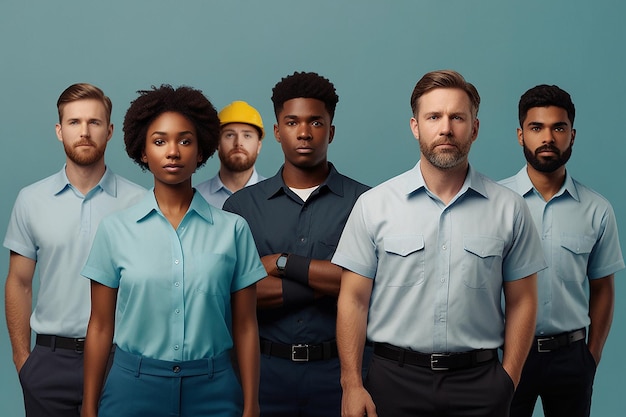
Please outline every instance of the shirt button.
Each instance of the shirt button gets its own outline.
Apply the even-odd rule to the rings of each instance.
[[[444,250],[446,250],[446,245],[443,245],[442,248]]]
[[[174,345],[174,350],[179,350],[179,345]]]
[[[176,365],[172,367],[172,369],[174,373],[179,373],[181,370],[180,366]]]
[[[178,259],[173,262],[177,265],[178,265],[180,261]]]
[[[179,314],[180,312],[179,308],[178,310],[177,308],[175,311],[176,314]]]
[[[180,283],[178,282],[176,282],[174,283],[175,287],[179,287],[180,285]]]

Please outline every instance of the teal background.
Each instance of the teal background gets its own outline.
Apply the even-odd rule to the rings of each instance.
[[[276,173],[283,156],[270,131],[274,121],[270,98],[274,83],[296,70],[316,71],[332,80],[340,97],[335,119],[336,133],[329,157],[341,172],[373,186],[414,166],[420,151],[409,130],[409,98],[414,84],[428,70],[455,68],[477,87],[482,97],[479,137],[469,158],[477,169],[498,180],[516,173],[525,161],[516,140],[517,102],[523,91],[539,83],[555,83],[571,93],[577,108],[577,139],[568,169],[575,177],[603,194],[613,203],[619,225],[626,227],[626,199],[620,174],[625,150],[623,132],[626,62],[624,52],[626,3],[615,0],[581,1],[416,0],[412,1],[325,0],[309,1],[198,0],[194,1],[135,0],[85,1],[3,0],[0,6],[0,188],[3,197],[0,206],[0,235],[3,239],[12,206],[19,189],[60,169],[64,159],[62,147],[55,137],[56,98],[69,84],[86,81],[98,85],[113,99],[115,132],[106,155],[109,168],[145,186],[151,186],[151,176],[132,163],[123,150],[121,127],[124,113],[137,90],[164,83],[190,85],[203,90],[218,109],[236,99],[246,100],[259,109],[269,130],[257,167],[266,176]],[[621,382],[626,369],[625,273],[617,273],[615,321],[596,378],[592,416],[621,417],[620,396],[626,392]],[[21,392],[12,359],[6,327],[0,324],[0,413],[4,416],[23,416]],[[196,183],[213,175],[219,166],[216,155],[196,175]],[[9,268],[6,248],[0,258],[2,275]],[[626,247],[626,229],[622,230],[622,248]]]

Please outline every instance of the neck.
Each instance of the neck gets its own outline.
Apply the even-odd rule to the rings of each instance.
[[[469,166],[468,161],[456,167],[443,170],[432,165],[423,158],[420,164],[420,169],[425,182],[429,190],[433,193],[446,205],[458,194],[464,183],[468,172]]]
[[[324,162],[308,169],[295,166],[286,162],[283,167],[282,177],[285,184],[289,187],[300,189],[304,189],[313,187],[319,185],[325,181],[328,176],[331,168],[326,160]]]
[[[103,176],[106,170],[106,166],[103,159],[89,166],[81,166],[76,164],[70,160],[66,158],[66,174],[70,183],[84,195],[86,194],[97,185]]]
[[[249,168],[248,170],[242,171],[232,171],[228,169],[221,165],[219,172],[219,177],[222,182],[230,191],[234,193],[245,187],[245,186],[250,179],[254,171],[254,167]]]
[[[538,171],[528,164],[527,165],[527,172],[531,182],[537,191],[541,194],[545,201],[549,201],[561,188],[565,180],[566,173],[566,169],[564,165],[552,172],[548,173]]]
[[[187,212],[193,198],[194,191],[191,185],[191,179],[183,183],[174,185],[155,182],[154,193],[159,208],[163,214],[168,220],[172,226],[176,229]]]

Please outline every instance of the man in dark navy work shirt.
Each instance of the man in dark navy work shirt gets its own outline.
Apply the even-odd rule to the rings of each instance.
[[[328,145],[333,141],[335,130],[332,122],[338,98],[332,83],[315,73],[296,72],[281,80],[273,89],[272,99],[277,120],[274,126],[274,134],[284,153],[284,164],[275,176],[234,193],[224,204],[224,209],[241,215],[248,221],[268,276],[257,283],[258,318],[261,338],[261,375],[260,394],[261,416],[286,416],[327,417],[340,416],[341,404],[340,369],[335,339],[337,298],[340,286],[341,268],[330,263],[345,223],[358,196],[370,188],[340,174],[327,159]]]

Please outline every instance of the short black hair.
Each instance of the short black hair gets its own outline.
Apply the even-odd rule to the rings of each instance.
[[[312,98],[324,102],[325,107],[329,114],[332,121],[339,98],[336,92],[334,85],[327,79],[314,72],[294,72],[293,74],[283,78],[276,84],[272,90],[273,94],[271,98],[274,106],[274,111],[277,118],[283,108],[283,104],[287,101],[296,98]]]
[[[218,147],[220,131],[220,123],[216,109],[201,91],[187,86],[181,86],[175,89],[170,85],[164,84],[159,87],[152,86],[150,90],[138,90],[139,95],[131,104],[125,115],[123,126],[125,144],[127,153],[134,162],[141,166],[144,170],[148,169],[148,164],[142,161],[142,155],[145,149],[147,130],[150,124],[164,112],[176,112],[187,118],[195,127],[198,140],[198,146],[203,159],[198,163],[198,167],[202,166],[214,153]]]
[[[526,118],[528,111],[532,108],[554,106],[566,110],[570,122],[573,128],[575,116],[575,107],[572,101],[570,94],[555,85],[540,84],[528,90],[521,96],[518,107],[518,112],[520,127],[523,127],[523,123]]]

